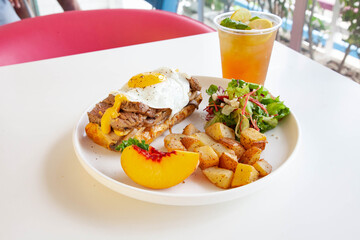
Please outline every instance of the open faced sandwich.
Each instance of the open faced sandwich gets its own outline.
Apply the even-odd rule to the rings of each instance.
[[[164,67],[151,72],[141,73],[132,77],[123,87],[110,93],[109,96],[95,106],[88,114],[89,122],[85,128],[87,136],[91,138],[94,142],[108,149],[117,151],[122,141],[132,138],[145,141],[146,143],[150,143],[168,129],[180,122],[190,115],[199,105],[202,100],[200,91],[201,87],[196,79],[178,71],[173,69]]]

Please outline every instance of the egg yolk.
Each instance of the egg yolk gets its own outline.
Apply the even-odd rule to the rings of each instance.
[[[145,73],[141,73],[134,76],[128,81],[128,87],[133,88],[144,88],[152,85],[157,84],[166,80],[166,76],[163,75],[159,73],[149,72]]]
[[[119,130],[113,129],[114,133],[119,136],[123,136],[127,135],[130,131],[131,130]]]
[[[111,119],[118,117],[121,105],[122,102],[127,100],[126,96],[122,95],[123,94],[119,94],[115,96],[115,101],[113,106],[107,109],[101,119],[101,131],[106,134],[109,134],[111,130]]]

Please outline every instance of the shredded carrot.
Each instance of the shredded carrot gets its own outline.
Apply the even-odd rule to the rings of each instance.
[[[247,95],[242,111],[243,116],[245,114],[245,110],[250,96],[248,93]]]
[[[266,108],[265,108],[263,104],[262,104],[257,100],[253,98],[250,98],[249,100],[257,105],[262,109],[268,114],[268,112]]]
[[[258,131],[260,130],[257,125],[256,122],[256,120],[253,120],[251,114],[250,116],[250,120],[254,128]]]
[[[215,110],[218,111],[217,105],[214,103]]]

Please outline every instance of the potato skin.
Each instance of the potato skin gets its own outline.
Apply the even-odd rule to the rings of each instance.
[[[181,139],[181,142],[185,147],[188,151],[192,151],[193,153],[197,147],[204,146],[201,142],[201,141],[193,137],[189,136],[186,136]]]
[[[199,167],[202,169],[204,169],[215,166],[218,166],[219,162],[219,158],[215,151],[209,146],[202,146],[195,149],[195,152],[198,152],[200,155],[200,160]]]
[[[204,132],[200,132],[198,133],[192,134],[191,136],[197,139],[204,145],[208,145],[210,146],[216,143],[217,142]]]
[[[207,134],[215,140],[217,141],[221,139],[226,137],[227,138],[235,139],[235,135],[234,130],[221,123],[217,122],[219,123],[215,123],[209,126],[205,129],[206,134]]]
[[[211,146],[217,154],[219,157],[220,158],[223,153],[223,152],[227,152],[231,154],[235,155],[235,152],[232,150],[219,143],[216,143],[212,145]]]
[[[245,164],[239,163],[235,171],[233,179],[231,185],[231,187],[237,187],[245,185],[255,181],[259,178],[259,174],[257,171],[253,166]]]
[[[259,173],[260,177],[263,177],[271,173],[272,169],[272,167],[268,162],[263,159],[259,159],[261,160],[255,162],[255,164],[253,164],[253,166]]]
[[[259,141],[253,142],[251,146],[254,146],[260,148],[262,150],[264,150],[266,146],[267,142],[266,140],[262,141]]]
[[[240,142],[245,149],[248,149],[252,147],[253,146],[255,146],[263,150],[264,150],[267,142],[266,141],[266,136],[253,128],[249,128],[241,131],[240,138]]]
[[[187,125],[183,130],[183,134],[186,135],[190,136],[191,135],[195,133],[197,133],[201,131],[199,130],[191,123]]]
[[[202,171],[205,176],[214,184],[218,187],[225,189],[228,189],[231,185],[231,184],[234,174],[231,170],[215,167],[211,167],[203,170]]]
[[[237,158],[236,155],[231,154],[228,152],[223,152],[219,160],[219,166],[220,168],[224,168],[233,171],[234,173],[238,164]]]
[[[240,162],[243,163],[252,165],[257,161],[260,159],[260,155],[262,151],[262,150],[256,147],[252,147],[248,149],[247,149],[240,159]]]
[[[227,138],[223,138],[218,141],[218,142],[228,148],[234,151],[238,159],[243,155],[246,150],[245,149],[241,144],[240,142],[235,140],[236,139]]]
[[[164,145],[168,152],[170,152],[176,150],[180,150],[184,151],[186,150],[185,146],[181,143],[181,139],[187,135],[181,134],[168,134],[164,139]]]

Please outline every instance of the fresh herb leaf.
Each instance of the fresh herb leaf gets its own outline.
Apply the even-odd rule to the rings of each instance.
[[[218,87],[217,86],[212,84],[206,91],[207,94],[210,95],[210,96],[218,91]]]
[[[271,115],[277,115],[281,112],[280,111],[285,109],[287,107],[282,103],[284,102],[274,102],[267,105],[268,114],[269,113]]]
[[[267,105],[271,103],[276,102],[276,100],[271,98],[270,96],[266,97],[263,97],[260,101],[262,104]]]
[[[234,79],[232,79],[228,84],[228,89],[231,88],[235,88],[240,86],[240,84],[239,86],[240,82]]]
[[[147,151],[149,150],[149,145],[145,143],[145,140],[143,140],[140,142],[139,140],[132,138],[127,139],[129,140],[124,140],[114,149],[117,151],[121,151],[121,152],[127,147],[133,145],[135,145]]]
[[[235,21],[229,18],[227,18],[223,19],[220,23],[220,25],[228,28],[243,30],[250,30],[251,28],[249,26],[238,21]]]
[[[255,118],[257,122],[257,126],[259,127],[260,131],[261,132],[263,133],[276,127],[278,123],[278,120],[276,118],[272,117],[258,116],[259,117]]]
[[[249,86],[250,90],[257,89],[259,88],[259,85],[258,84],[250,83],[249,82]]]
[[[250,90],[247,83],[241,80],[237,80],[233,79],[233,80],[229,82],[226,91],[228,95],[230,100],[231,100],[236,97],[240,97],[244,95],[245,94],[249,93]]]
[[[252,20],[260,19],[258,16],[256,16],[252,18],[248,21],[254,21]]]

